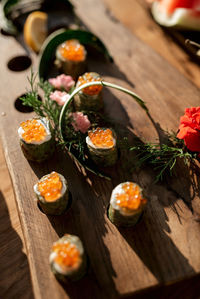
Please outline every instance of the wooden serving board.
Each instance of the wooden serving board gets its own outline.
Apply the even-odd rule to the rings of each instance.
[[[153,184],[153,179],[147,170],[143,169],[131,176],[124,172],[118,167],[114,168],[112,181],[107,181],[85,172],[75,165],[69,156],[60,152],[56,153],[50,161],[39,165],[28,162],[24,157],[20,149],[17,132],[20,122],[31,117],[33,114],[25,114],[17,111],[14,106],[15,99],[25,93],[28,84],[27,78],[30,74],[30,69],[22,72],[13,72],[8,69],[7,62],[15,56],[26,54],[26,50],[13,37],[0,36],[1,50],[1,62],[0,66],[1,80],[0,84],[1,122],[2,138],[7,162],[14,186],[17,204],[25,238],[35,298],[115,298],[132,294],[145,289],[163,284],[167,284],[193,276],[200,272],[200,226],[199,221],[200,201],[198,197],[189,203],[193,204],[193,214],[185,203],[165,186]],[[100,73],[107,80],[132,89],[144,99],[157,126],[163,129],[176,130],[185,107],[198,106],[200,102],[200,91],[164,60],[117,22],[110,16],[102,1],[94,0],[75,0],[76,10],[79,17],[92,32],[100,37],[113,55],[115,63],[111,64],[103,62],[99,59],[90,60],[89,69]],[[57,282],[50,270],[48,260],[51,244],[65,233],[77,234],[83,241],[90,263],[88,275],[78,282],[63,286]],[[119,183],[127,179],[134,179],[145,189],[149,196],[149,204],[141,222],[131,229],[118,229],[107,219],[107,209],[112,189]],[[39,210],[34,199],[33,186],[38,179],[53,170],[62,173],[67,179],[73,199],[71,208],[62,216],[54,216],[48,217]],[[133,130],[138,136],[149,141],[158,138],[158,134],[152,123],[138,105],[127,96],[112,90],[106,90],[104,94],[104,102],[111,116]],[[33,69],[37,70],[37,57],[31,53]]]

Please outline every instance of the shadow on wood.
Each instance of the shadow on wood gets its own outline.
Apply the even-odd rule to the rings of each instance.
[[[63,153],[60,149],[48,163],[43,163],[39,165],[30,162],[31,167],[39,178],[48,173],[54,170],[64,175],[68,182],[73,199],[72,205],[70,209],[66,214],[59,216],[48,216],[49,221],[59,237],[66,233],[78,235],[82,239],[89,257],[91,266],[88,275],[81,281],[76,284],[69,285],[64,286],[65,291],[73,298],[78,298],[77,285],[82,289],[82,293],[88,296],[92,294],[99,294],[102,298],[106,295],[111,296],[117,295],[114,280],[116,274],[112,264],[109,251],[104,242],[104,238],[108,232],[107,227],[106,211],[109,203],[111,191],[115,186],[123,181],[132,180],[139,184],[143,188],[149,199],[149,203],[145,214],[142,221],[136,225],[133,229],[119,229],[120,233],[129,245],[157,279],[161,283],[168,280],[168,276],[172,279],[181,278],[184,272],[190,275],[196,274],[188,261],[176,246],[167,234],[171,232],[168,222],[168,218],[164,208],[171,205],[181,224],[181,219],[177,210],[174,205],[178,198],[178,189],[169,187],[165,184],[159,183],[155,183],[155,172],[147,165],[143,168],[130,171],[131,161],[127,152],[123,153],[119,162],[113,167],[108,170],[112,178],[111,182],[106,181],[97,177],[90,173],[85,173],[83,169],[79,166],[75,167],[74,163],[67,153]],[[118,131],[122,133],[130,139],[139,142],[143,142],[131,131],[133,128],[126,111],[121,104],[110,91],[106,90],[105,97],[109,102],[109,106],[113,106],[112,114],[123,123],[117,125]],[[160,128],[159,124],[155,124],[161,143],[166,139],[165,132]],[[98,289],[105,285],[110,286],[101,293]],[[93,286],[88,294],[87,287],[89,284]],[[187,184],[192,184],[188,176],[187,178]],[[124,159],[127,160],[128,169],[124,163]],[[115,108],[119,112],[116,117]],[[85,228],[87,228],[87,236],[85,236]],[[102,263],[105,257],[106,262]],[[83,196],[83,192],[88,196]],[[183,183],[181,180],[181,187]]]
[[[191,299],[195,299],[199,298],[200,288],[200,274],[189,279],[183,280],[185,281],[180,281],[173,283],[169,285],[162,285],[158,287],[153,288],[149,288],[144,291],[140,292],[133,293],[126,296],[122,296],[119,298],[130,299],[147,299],[145,298],[156,299],[186,299],[190,298]]]
[[[105,206],[99,195],[95,193],[88,182],[88,178],[81,173],[81,168],[75,167],[74,163],[67,153],[60,150],[51,161],[51,163],[44,163],[40,165],[30,162],[29,162],[33,170],[39,178],[44,175],[54,170],[64,175],[68,183],[70,191],[72,194],[72,205],[66,213],[60,216],[47,216],[54,230],[56,231],[58,238],[62,236],[66,233],[78,235],[82,241],[89,258],[89,271],[85,278],[84,278],[78,282],[67,285],[62,285],[68,295],[72,298],[80,298],[80,291],[83,298],[106,298],[107,295],[111,299],[116,293],[115,287],[112,278],[116,275],[109,257],[110,254],[103,241],[103,237],[106,233],[105,220],[104,221]],[[102,288],[106,284],[110,288]],[[87,194],[87,197],[83,196],[83,189],[85,194]],[[94,176],[96,180],[101,180],[96,177]],[[101,232],[97,234],[96,231]]]
[[[134,228],[128,229],[124,229],[120,228],[119,231],[128,243],[137,254],[144,263],[157,279],[161,283],[167,280],[169,273],[172,280],[178,278],[176,277],[182,278],[183,273],[187,272],[189,276],[195,274],[195,272],[191,266],[188,261],[182,254],[173,242],[166,232],[170,232],[167,222],[168,218],[162,206],[158,204],[158,199],[154,198],[156,199],[150,201],[147,209],[140,223],[137,224]],[[157,238],[157,242],[155,242],[155,238]],[[159,247],[155,244],[160,244]],[[159,220],[157,219],[159,214]],[[176,267],[173,266],[176,264]]]
[[[23,298],[32,299],[34,298],[29,270],[29,266],[26,255],[22,251],[22,242],[20,238],[16,232],[11,225],[7,207],[5,201],[4,196],[0,190],[0,208],[1,212],[0,227],[0,253],[0,271],[1,275],[0,284],[0,297],[9,299],[14,298]]]

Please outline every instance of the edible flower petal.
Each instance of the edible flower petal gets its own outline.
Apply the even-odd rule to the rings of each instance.
[[[50,95],[50,99],[57,102],[59,106],[63,106],[68,100],[70,96],[68,93],[59,91],[55,90],[57,91],[52,92]]]
[[[73,114],[72,112],[73,122],[72,120],[72,125],[75,131],[79,131],[85,134],[88,130],[90,128],[91,124],[87,116],[88,115],[85,115],[81,112],[74,112]]]
[[[62,88],[66,90],[67,92],[74,86],[75,82],[71,76],[63,74],[60,75],[54,78],[51,78],[48,80],[51,85],[56,89],[62,89]]]

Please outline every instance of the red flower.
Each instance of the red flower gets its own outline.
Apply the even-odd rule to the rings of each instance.
[[[185,115],[180,118],[180,122],[179,131],[176,138],[183,139],[187,148],[192,151],[199,152],[200,152],[200,107],[193,107],[189,108],[186,108],[185,113]]]

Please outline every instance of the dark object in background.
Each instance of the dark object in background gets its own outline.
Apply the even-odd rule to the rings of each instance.
[[[170,35],[180,44],[180,46],[184,48],[189,55],[191,55],[192,58],[198,62],[200,62],[200,51],[199,53],[200,47],[200,32],[198,31],[179,31],[174,29],[165,28]]]
[[[55,15],[59,10],[59,28],[63,27],[68,27],[72,20],[73,13],[73,7],[69,0],[64,0],[55,1],[51,0],[15,0],[17,1],[10,0],[6,0],[1,7],[2,13],[1,28],[3,31],[12,35],[16,35],[23,30],[24,23],[29,13],[37,10],[49,12],[47,14],[51,14]],[[51,32],[58,28],[51,28],[52,24],[48,24],[48,31]]]

